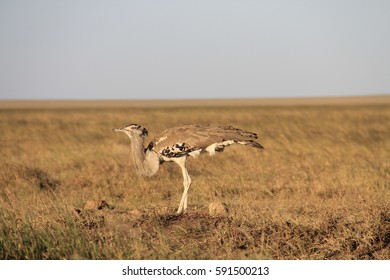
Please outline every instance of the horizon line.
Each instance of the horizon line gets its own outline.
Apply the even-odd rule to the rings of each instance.
[[[189,99],[0,99],[0,109],[19,109],[74,108],[97,108],[101,107],[106,108],[129,108],[133,107],[142,108],[155,108],[202,107],[223,107],[256,106],[287,106],[332,105],[369,105],[390,104],[390,94],[384,94],[382,95],[367,95],[345,96],[317,97],[281,97],[247,98],[216,98],[204,99],[206,98],[197,99],[193,98]]]

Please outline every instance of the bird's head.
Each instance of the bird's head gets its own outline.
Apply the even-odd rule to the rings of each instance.
[[[142,137],[142,138],[148,135],[148,133],[147,129],[140,125],[136,124],[130,124],[121,128],[113,128],[113,131],[116,132],[122,132],[126,134],[132,139],[135,137]]]

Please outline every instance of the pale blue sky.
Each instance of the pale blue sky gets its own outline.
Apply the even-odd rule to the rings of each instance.
[[[0,0],[0,99],[90,99],[214,98],[373,95],[390,93],[390,0],[305,0],[275,0],[271,1],[239,0],[176,1],[166,0],[119,1],[73,0],[62,1],[50,0],[21,1],[17,0]]]

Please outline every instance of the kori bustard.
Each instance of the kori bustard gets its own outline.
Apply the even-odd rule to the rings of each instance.
[[[201,152],[205,151],[212,155],[216,152],[222,152],[226,146],[233,144],[240,144],[250,146],[256,148],[263,148],[263,146],[254,140],[258,138],[256,133],[246,131],[230,126],[223,126],[201,125],[197,124],[189,125],[185,125],[168,129],[156,136],[145,149],[144,144],[144,140],[148,133],[147,129],[140,125],[136,124],[131,124],[121,128],[114,128],[113,131],[125,133],[131,139],[131,154],[134,164],[137,173],[144,176],[152,176],[158,171],[159,165],[165,162],[173,161],[179,165],[182,172],[184,189],[177,213],[180,214],[187,210],[187,203],[188,191],[191,184],[191,180],[186,167],[186,160],[188,156],[197,157]]]

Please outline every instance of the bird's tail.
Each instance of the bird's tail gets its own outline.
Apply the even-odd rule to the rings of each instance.
[[[247,140],[243,141],[239,141],[238,143],[243,145],[247,145],[252,147],[260,149],[264,149],[264,147],[259,143],[255,141],[251,140]]]
[[[259,143],[254,140],[254,139],[258,139],[258,137],[257,133],[247,131],[235,128],[230,126],[229,129],[235,132],[235,135],[240,135],[239,138],[241,138],[237,143],[250,146],[256,148],[260,149],[264,149],[264,147]]]

